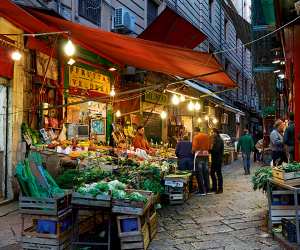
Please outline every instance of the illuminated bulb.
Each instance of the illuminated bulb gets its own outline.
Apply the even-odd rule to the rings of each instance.
[[[88,106],[91,106],[92,104],[92,102],[90,100],[88,103]]]
[[[74,55],[75,51],[75,47],[71,40],[68,40],[68,41],[65,46],[64,49],[66,55],[69,56],[69,57]]]
[[[209,119],[209,118],[206,114],[205,119],[207,122]]]
[[[279,69],[277,70],[272,71],[275,73],[279,73],[281,71]]]
[[[20,60],[22,56],[20,52],[16,50],[16,51],[13,52],[11,56],[14,61],[20,61]]]
[[[67,63],[69,65],[73,65],[75,62],[76,61],[72,58],[71,57]]]
[[[195,110],[199,111],[201,107],[200,103],[198,102],[196,102],[195,107],[194,105]]]
[[[116,68],[112,67],[110,67],[109,70],[110,71],[112,72],[118,70]]]
[[[121,114],[120,110],[117,110],[116,115],[116,117],[120,117],[121,115]]]
[[[283,74],[284,73],[280,74],[277,76],[281,79],[282,79],[286,76]]]
[[[180,100],[177,95],[173,95],[172,99],[172,103],[175,105],[178,105],[180,102]]]
[[[276,64],[280,63],[280,60],[278,59],[272,61],[273,64]]]
[[[185,97],[186,96],[182,95],[180,97],[180,102],[185,102]]]
[[[201,117],[200,119],[199,117],[197,120],[198,123],[201,123],[202,121]]]
[[[218,122],[218,121],[215,117],[212,122],[214,123],[212,124],[217,124]]]
[[[112,88],[110,92],[110,96],[113,97],[114,97],[116,93],[115,94],[114,86],[112,86]]]
[[[188,109],[189,111],[193,111],[195,108],[195,106],[193,102],[191,100],[188,105]]]
[[[161,119],[166,119],[167,115],[167,112],[166,111],[162,111],[160,115],[161,117]]]
[[[281,65],[285,65],[285,61],[281,61],[280,64]]]

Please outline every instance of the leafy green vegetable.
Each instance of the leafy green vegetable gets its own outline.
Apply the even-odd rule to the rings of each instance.
[[[293,163],[285,164],[284,163],[280,166],[277,167],[277,168],[285,171],[286,173],[299,171],[300,169],[300,163],[294,162]]]
[[[133,192],[127,196],[129,200],[134,201],[140,201],[146,203],[147,203],[147,199],[148,201],[147,197],[137,192]]]
[[[270,178],[272,178],[272,168],[270,167],[264,167],[257,169],[253,177],[252,176],[253,189],[256,190],[262,190],[265,192],[267,189],[267,183]]]

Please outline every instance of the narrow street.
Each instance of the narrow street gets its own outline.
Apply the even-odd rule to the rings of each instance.
[[[266,228],[266,205],[267,200],[264,194],[259,191],[253,192],[249,176],[244,176],[240,161],[236,161],[234,164],[224,167],[224,180],[225,182],[223,194],[212,194],[205,197],[192,197],[185,205],[171,206],[167,206],[159,211],[159,232],[151,244],[149,249],[154,250],[178,250],[201,249],[235,249],[239,250],[264,249],[280,249],[277,243],[265,232]],[[20,218],[17,210],[17,203],[12,203],[1,208],[0,221],[0,249],[7,250],[19,249],[17,242],[20,236]]]
[[[277,243],[266,233],[266,216],[267,198],[261,191],[253,192],[250,176],[244,176],[240,161],[237,161],[231,165],[224,167],[224,194],[212,194],[205,197],[192,197],[186,204],[178,206],[169,206],[159,211],[160,216],[159,221],[159,232],[153,241],[150,246],[150,250],[179,250],[202,249],[235,249],[239,250],[262,249],[281,249]]]

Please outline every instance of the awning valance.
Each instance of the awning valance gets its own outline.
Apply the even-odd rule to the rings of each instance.
[[[171,45],[193,49],[194,48],[206,39],[206,37],[203,33],[184,18],[171,9],[167,7],[138,37],[147,40],[159,42]]]
[[[89,27],[44,14],[34,10],[27,10],[30,12],[25,19],[23,11],[22,19],[16,14],[15,10],[21,13],[22,9],[8,0],[0,0],[0,15],[11,20],[17,19],[16,23],[26,23],[26,27],[32,32],[40,32],[49,31],[49,26],[51,31],[69,31],[73,40],[82,46],[108,59],[121,65],[130,65],[139,68],[187,78],[193,78],[197,76],[199,80],[228,87],[236,86],[234,82],[223,70],[222,67],[217,61],[213,55],[203,52],[194,51],[190,49],[185,49],[161,43],[144,40],[110,32],[99,29]],[[7,11],[2,11],[4,9]]]

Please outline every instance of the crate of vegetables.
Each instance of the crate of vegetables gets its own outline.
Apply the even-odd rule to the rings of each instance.
[[[89,184],[85,184],[79,187],[72,195],[72,205],[83,206],[104,207],[111,207],[111,193],[109,183],[105,182],[101,181],[103,182],[97,182]]]
[[[136,190],[132,189],[124,189],[126,190],[122,190],[114,191],[112,194],[113,198],[112,199],[112,211],[115,213],[127,214],[136,215],[144,215],[145,213],[153,202],[153,193],[149,191]]]
[[[300,164],[298,163],[288,163],[290,164],[283,163],[281,166],[273,167],[272,172],[272,176],[274,181],[275,181],[289,185],[294,186],[300,185]]]

